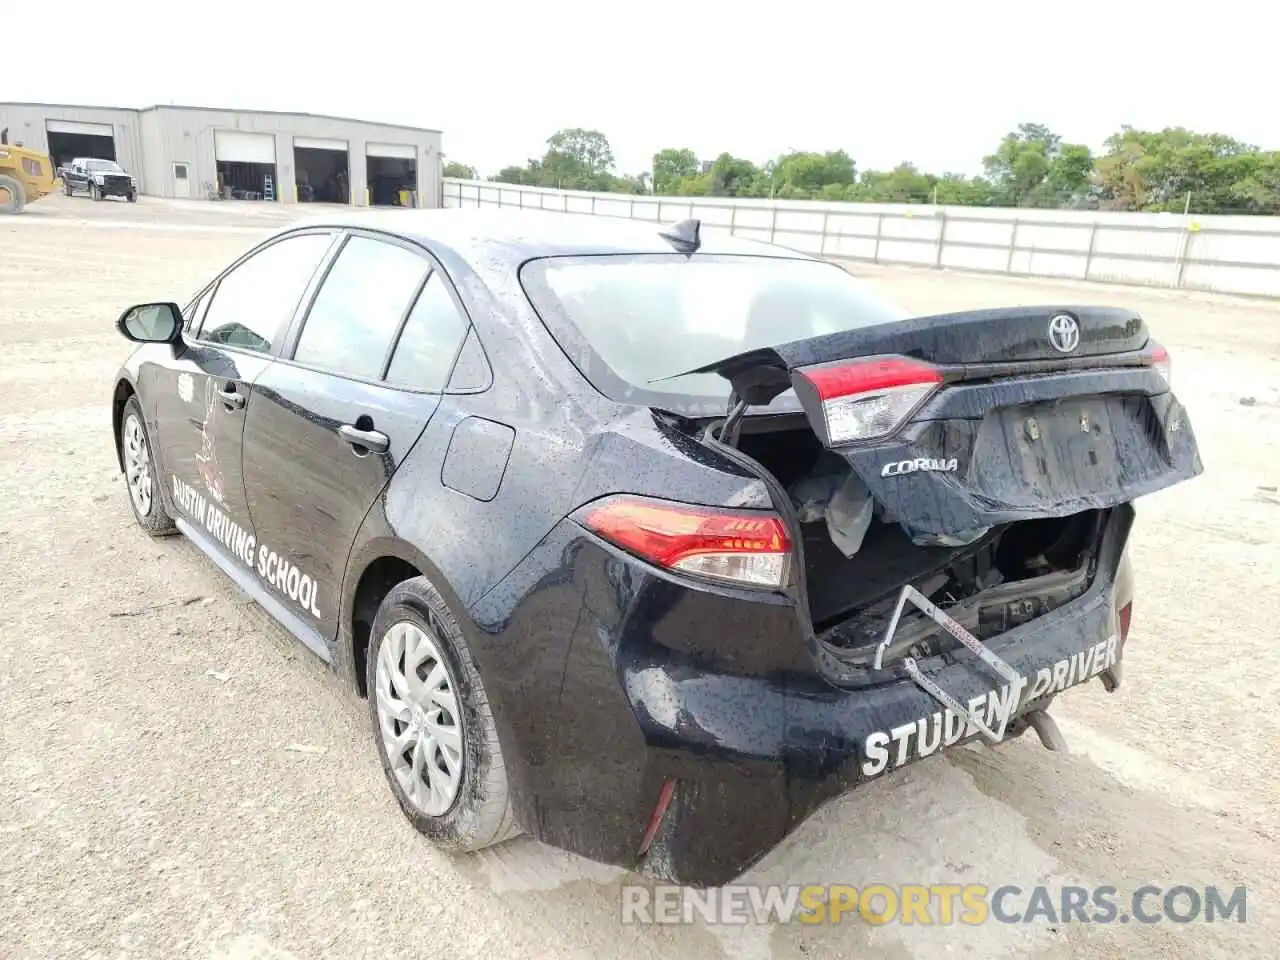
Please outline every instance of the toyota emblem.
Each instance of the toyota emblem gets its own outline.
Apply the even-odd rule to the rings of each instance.
[[[1062,353],[1069,353],[1075,350],[1079,344],[1080,336],[1079,325],[1073,317],[1067,314],[1058,314],[1050,319],[1048,333],[1049,340],[1054,349]]]

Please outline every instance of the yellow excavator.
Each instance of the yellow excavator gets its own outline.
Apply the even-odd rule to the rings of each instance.
[[[27,204],[54,192],[62,186],[49,155],[18,145],[8,145],[8,128],[0,131],[0,215],[21,213]]]

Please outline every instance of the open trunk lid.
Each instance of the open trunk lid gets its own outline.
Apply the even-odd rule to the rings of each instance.
[[[690,372],[719,374],[731,383],[730,412],[720,438],[733,444],[746,408],[765,404],[792,388],[819,443],[846,460],[887,519],[896,520],[921,544],[956,545],[971,542],[997,524],[1110,508],[1194,477],[1203,470],[1191,423],[1170,388],[1168,353],[1150,339],[1142,317],[1128,310],[1094,307],[1039,307],[976,311],[916,318],[822,336],[743,353]]]

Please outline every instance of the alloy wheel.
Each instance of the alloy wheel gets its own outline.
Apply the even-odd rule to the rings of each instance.
[[[391,626],[381,640],[375,672],[375,693],[379,730],[393,772],[403,792],[417,810],[433,818],[448,812],[458,794],[464,768],[463,730],[456,689],[441,651],[441,644],[431,633],[412,621],[401,621]]]
[[[126,477],[131,498],[139,514],[144,517],[150,514],[153,501],[153,482],[151,468],[151,460],[143,428],[137,416],[131,413],[126,419],[123,431],[123,447]]]

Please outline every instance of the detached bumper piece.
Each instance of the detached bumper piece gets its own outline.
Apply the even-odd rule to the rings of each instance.
[[[935,622],[1007,683],[1019,690],[1025,681],[1021,674],[994,653],[981,641],[912,586],[907,585],[902,590],[885,635],[875,652],[874,670],[884,669],[884,653],[891,645],[906,605],[910,603]],[[914,657],[908,656],[902,659],[902,667],[913,681],[940,704],[956,715],[965,717],[970,729],[977,730],[989,743],[998,744],[1004,740],[1011,715],[1007,712],[1000,712],[998,724],[994,729],[986,723],[983,714],[950,694],[921,671]],[[1025,719],[1028,725],[1036,731],[1043,745],[1050,750],[1066,750],[1065,741],[1052,718],[1044,710],[1030,710]]]

